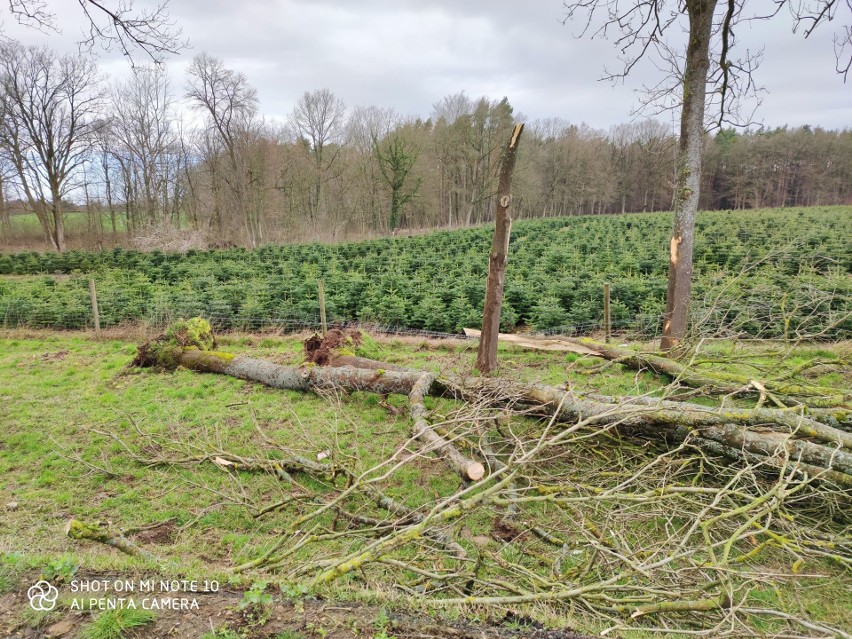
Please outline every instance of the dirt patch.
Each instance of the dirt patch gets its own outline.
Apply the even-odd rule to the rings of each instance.
[[[133,633],[134,639],[159,639],[165,637],[196,639],[212,629],[231,629],[246,639],[270,639],[283,635],[301,639],[358,639],[383,635],[406,639],[591,639],[568,628],[546,629],[533,620],[508,613],[505,617],[484,622],[461,620],[446,620],[437,614],[431,615],[348,602],[331,602],[314,599],[286,600],[276,592],[274,604],[265,609],[263,623],[254,622],[237,607],[243,594],[234,590],[207,594],[196,593],[198,608],[193,610],[162,610],[157,613],[155,621]],[[26,590],[0,595],[0,637],[23,639],[79,639],[96,612],[67,611],[53,612],[34,627],[34,617],[28,613]]]
[[[69,353],[68,349],[55,352],[51,353],[45,353],[40,356],[43,361],[62,361],[66,358]]]
[[[143,545],[147,544],[170,545],[174,540],[177,534],[178,530],[176,519],[173,518],[162,522],[158,522],[152,525],[133,531],[129,531],[128,536],[138,543]]]
[[[497,540],[509,543],[527,539],[527,532],[514,527],[505,520],[501,518],[495,518],[493,522],[492,534]]]

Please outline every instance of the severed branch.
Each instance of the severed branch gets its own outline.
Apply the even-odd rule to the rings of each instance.
[[[427,449],[437,451],[463,479],[470,481],[478,481],[485,475],[485,469],[483,464],[469,459],[462,454],[451,442],[437,434],[430,426],[425,417],[426,412],[424,398],[429,392],[435,380],[434,376],[425,372],[413,387],[409,396],[411,407],[410,411],[411,417],[414,422],[414,435],[427,444]]]
[[[162,565],[162,561],[156,556],[145,550],[119,533],[114,533],[105,528],[99,523],[86,523],[72,518],[66,526],[66,534],[70,539],[92,541],[110,546],[128,555],[141,558],[158,565]]]

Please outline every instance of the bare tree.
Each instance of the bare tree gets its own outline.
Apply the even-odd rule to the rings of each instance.
[[[167,13],[168,0],[136,11],[132,0],[77,0],[88,25],[88,32],[80,44],[91,50],[96,44],[107,50],[117,48],[132,61],[135,53],[140,52],[155,63],[160,64],[166,55],[178,53],[188,47],[187,42]],[[8,0],[8,10],[21,24],[44,30],[58,32],[57,18],[49,0]]]
[[[103,123],[96,118],[102,103],[102,92],[97,68],[91,59],[74,55],[59,56],[47,48],[27,47],[8,42],[0,47],[0,99],[5,116],[0,124],[0,145],[8,155],[14,167],[18,184],[39,220],[48,243],[58,251],[64,251],[63,199],[74,186],[74,177],[89,155],[97,128]]]
[[[345,129],[345,121],[346,107],[344,102],[327,89],[322,89],[311,92],[306,92],[296,105],[291,115],[290,122],[294,132],[298,137],[306,141],[313,159],[315,172],[310,200],[310,215],[314,220],[319,216],[323,203],[323,187],[332,171],[341,149],[340,143]]]
[[[132,205],[138,217],[142,218],[147,225],[162,226],[168,223],[170,214],[171,184],[175,178],[171,158],[177,150],[173,100],[167,74],[163,68],[140,68],[128,81],[114,85],[111,93],[113,110],[112,129],[114,142],[123,149],[129,160],[132,173],[134,200]]]
[[[351,178],[356,184],[354,202],[359,220],[361,234],[372,228],[381,228],[385,210],[383,178],[374,150],[374,137],[383,138],[393,130],[400,118],[393,109],[370,106],[356,106],[352,111],[346,126],[346,145],[350,153],[349,161]]]
[[[228,170],[211,176],[215,195],[219,178],[225,183],[230,199],[227,205],[232,217],[241,222],[249,248],[254,248],[260,242],[262,235],[261,219],[250,204],[250,189],[253,183],[250,148],[256,134],[258,105],[257,94],[243,74],[226,68],[222,60],[203,53],[194,58],[189,70],[189,79],[186,96],[196,108],[208,115],[208,130],[205,138],[208,149],[213,145],[211,159],[215,161],[216,146],[220,145]]]
[[[11,178],[14,174],[14,168],[7,154],[4,154],[2,148],[0,148],[0,238],[11,239],[11,234],[12,230],[7,198],[6,195]],[[0,122],[6,118],[5,105],[5,101],[0,98]]]
[[[3,163],[3,159],[0,155],[0,237],[7,238],[11,237],[11,221],[7,205],[6,191],[7,175],[6,168]]]
[[[692,258],[695,218],[699,202],[706,107],[709,103],[719,112],[715,122],[719,127],[726,122],[738,124],[743,121],[736,117],[741,100],[755,92],[753,74],[758,60],[747,53],[741,60],[734,57],[736,26],[744,21],[767,18],[778,13],[785,5],[789,7],[797,27],[804,24],[806,38],[820,24],[835,17],[842,0],[774,0],[770,14],[742,15],[747,2],[743,0],[686,0],[675,2],[664,0],[567,0],[564,4],[567,13],[566,22],[582,16],[583,34],[604,37],[616,31],[615,43],[623,55],[623,71],[606,76],[612,79],[625,77],[643,57],[652,52],[671,69],[668,77],[647,91],[646,103],[681,108],[680,135],[674,198],[674,222],[670,248],[670,262],[666,309],[661,346],[665,351],[674,347],[686,333],[692,273]],[[681,53],[667,42],[666,37],[675,25],[679,26],[686,19],[688,38],[685,52]],[[845,75],[850,65],[840,62],[849,42],[849,29],[845,38],[836,39],[838,70]],[[598,13],[603,15],[602,24],[596,22]]]

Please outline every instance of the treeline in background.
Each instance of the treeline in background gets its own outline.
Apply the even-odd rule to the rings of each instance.
[[[0,245],[4,250],[130,247],[146,249],[184,250],[207,247],[254,246],[293,241],[337,241],[480,224],[491,219],[497,167],[513,121],[526,119],[505,99],[471,98],[463,92],[438,100],[428,115],[408,116],[380,106],[349,106],[327,88],[305,93],[284,122],[263,117],[256,92],[245,76],[226,67],[222,61],[201,53],[192,61],[185,85],[177,86],[162,69],[138,69],[128,81],[104,79],[92,59],[4,43],[0,65]],[[513,212],[516,219],[667,210],[671,209],[677,142],[671,126],[652,119],[617,125],[604,131],[556,118],[527,122],[513,182]],[[701,207],[707,210],[852,204],[852,130],[832,131],[807,127],[744,131],[726,130],[707,136]]]

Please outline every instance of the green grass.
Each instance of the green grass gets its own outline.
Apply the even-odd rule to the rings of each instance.
[[[139,609],[124,609],[108,610],[100,613],[86,626],[81,635],[81,639],[125,639],[130,636],[129,631],[146,625],[154,621],[156,615],[150,611]]]
[[[135,353],[135,344],[118,340],[96,342],[86,338],[52,334],[34,336],[5,338],[0,349],[0,423],[7,424],[0,432],[0,501],[18,501],[19,509],[6,515],[8,525],[0,533],[0,544],[16,549],[56,559],[67,553],[100,554],[99,549],[70,544],[61,532],[67,519],[108,520],[121,527],[140,527],[175,517],[178,527],[191,524],[164,552],[175,557],[194,557],[198,542],[204,540],[205,560],[224,566],[245,559],[254,552],[257,536],[278,524],[258,524],[243,508],[222,502],[213,491],[228,491],[232,479],[216,469],[204,466],[190,469],[143,468],[129,459],[125,450],[105,433],[114,433],[139,450],[153,437],[178,440],[200,446],[217,444],[239,455],[255,452],[257,428],[309,458],[326,449],[350,451],[364,468],[389,456],[409,432],[406,411],[394,414],[370,393],[351,393],[340,406],[311,394],[271,389],[230,378],[180,370],[167,374],[125,368]],[[660,386],[651,373],[637,374],[618,365],[594,374],[601,361],[577,356],[501,347],[500,373],[522,381],[567,384],[576,389],[614,395],[649,393]],[[389,339],[381,345],[380,358],[396,364],[432,370],[469,370],[475,355],[472,343],[428,350],[409,340]],[[404,467],[389,491],[412,507],[459,487],[459,480],[437,463],[425,467]],[[226,338],[220,348],[293,365],[302,361],[301,345],[297,340],[272,338]],[[252,477],[249,497],[258,500],[279,490],[272,478]],[[429,406],[441,415],[454,409],[453,403],[429,398]],[[388,404],[405,407],[405,398],[391,396]],[[186,484],[189,480],[208,487],[208,492]]]
[[[40,238],[42,234],[41,225],[35,213],[18,213],[11,216],[11,231],[13,236],[36,236]],[[66,236],[80,236],[89,233],[89,221],[87,211],[66,211],[63,218]],[[127,229],[125,212],[116,210],[116,231],[123,234]],[[111,233],[112,229],[110,216],[106,211],[100,214],[104,233]]]
[[[201,635],[200,639],[242,639],[241,635],[230,629],[226,628],[221,628],[209,631]]]
[[[11,227],[13,235],[19,236],[24,235],[41,236],[42,232],[41,225],[35,213],[20,213],[11,216]],[[64,216],[65,233],[75,235],[88,232],[88,214],[84,211],[67,211]],[[123,232],[125,227],[123,215],[119,214],[117,218],[117,224]],[[104,214],[103,218],[105,227],[109,227],[109,216]]]

